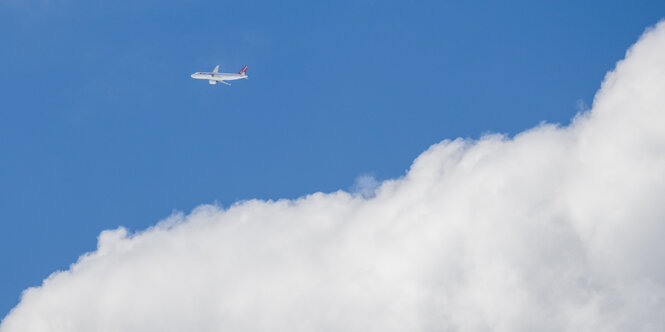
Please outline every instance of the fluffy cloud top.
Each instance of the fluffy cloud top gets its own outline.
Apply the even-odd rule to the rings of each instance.
[[[68,271],[55,272],[40,286],[26,290],[21,301],[0,324],[0,332],[217,331],[665,331],[665,73],[665,22],[647,31],[605,79],[590,111],[576,117],[570,126],[542,125],[510,138],[494,134],[475,141],[459,139],[437,143],[417,158],[404,177],[379,183],[360,183],[361,195],[342,192],[313,194],[296,200],[244,201],[226,209],[203,205],[188,215],[176,215],[139,234],[128,234],[124,228],[101,232],[97,250],[82,256]]]

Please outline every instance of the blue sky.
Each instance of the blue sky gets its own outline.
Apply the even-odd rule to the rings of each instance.
[[[22,289],[39,284],[51,272],[68,267],[80,254],[94,249],[99,231],[122,225],[140,231],[175,211],[188,211],[200,204],[216,202],[226,206],[237,200],[291,198],[318,191],[328,192],[352,187],[356,177],[365,173],[383,179],[401,176],[415,157],[430,145],[447,138],[479,136],[488,132],[513,134],[544,121],[566,123],[578,110],[579,101],[589,104],[602,79],[647,26],[655,24],[665,12],[664,1],[533,2],[529,1],[459,3],[415,1],[260,2],[256,1],[30,1],[0,0],[0,247],[0,316],[4,316],[18,301]],[[210,70],[219,63],[223,71],[235,72],[249,64],[249,80],[216,87],[188,78],[192,72]]]

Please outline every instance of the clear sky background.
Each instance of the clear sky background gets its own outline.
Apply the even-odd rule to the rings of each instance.
[[[98,232],[121,225],[139,231],[168,216],[174,210],[187,212],[199,204],[217,202],[225,207],[238,200],[292,198],[318,191],[348,190],[360,174],[371,174],[380,180],[402,176],[414,158],[430,145],[447,138],[463,137],[476,138],[487,132],[514,134],[544,121],[564,124],[591,100],[602,79],[646,27],[665,17],[665,1],[507,1],[503,2],[385,1],[181,1],[156,1],[0,0],[0,295],[0,318],[18,303],[21,290],[38,284],[51,272],[69,267],[82,253],[95,249]],[[194,71],[210,71],[218,63],[224,72],[235,72],[247,64],[250,79],[219,87],[188,77]]]

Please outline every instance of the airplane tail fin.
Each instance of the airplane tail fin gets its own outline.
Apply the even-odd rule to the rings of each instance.
[[[246,75],[246,74],[248,67],[246,64],[238,73],[238,74],[242,75]]]
[[[213,73],[218,73],[219,67],[219,65],[218,65],[214,68]]]

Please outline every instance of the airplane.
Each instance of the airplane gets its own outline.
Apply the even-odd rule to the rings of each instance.
[[[192,78],[197,79],[205,79],[209,81],[209,84],[213,85],[218,83],[222,83],[230,86],[231,84],[224,81],[236,80],[241,79],[247,79],[248,77],[246,73],[248,67],[246,64],[237,74],[231,73],[218,73],[219,65],[217,65],[212,72],[197,72],[191,75]]]

